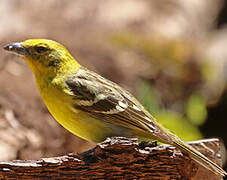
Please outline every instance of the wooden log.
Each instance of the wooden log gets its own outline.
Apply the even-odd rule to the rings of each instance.
[[[201,179],[222,179],[190,159],[188,155],[181,152],[174,147],[166,145],[159,145],[155,142],[146,142],[138,143],[137,139],[131,139],[120,137],[112,137],[99,144],[93,149],[81,154],[73,153],[58,157],[48,158],[43,158],[39,160],[15,160],[8,162],[0,162],[0,179],[59,179],[63,180],[70,179],[190,179],[194,180]],[[219,139],[207,139],[205,140],[196,141],[188,143],[190,144],[209,158],[221,166],[221,160],[219,144]]]

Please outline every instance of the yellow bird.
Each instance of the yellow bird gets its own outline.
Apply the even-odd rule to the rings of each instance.
[[[116,84],[89,70],[79,64],[71,55],[65,47],[55,41],[43,39],[32,39],[22,42],[9,44],[3,48],[6,50],[15,53],[24,58],[27,63],[35,75],[37,85],[42,98],[51,114],[61,125],[74,134],[89,141],[96,142],[100,142],[104,140],[108,137],[117,136],[133,137],[154,139],[164,143],[170,144],[189,154],[191,158],[204,167],[219,175],[225,176],[227,173],[220,167],[189,145],[185,143],[174,134],[157,122],[153,116],[128,92]]]

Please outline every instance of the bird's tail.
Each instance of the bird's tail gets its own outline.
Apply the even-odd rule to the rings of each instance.
[[[187,153],[188,153],[191,158],[198,163],[204,167],[208,169],[218,175],[225,176],[227,175],[227,173],[218,165],[206,157],[201,153],[195,149],[191,146],[187,144],[180,139],[178,137],[171,133],[172,135],[172,142],[174,146]]]

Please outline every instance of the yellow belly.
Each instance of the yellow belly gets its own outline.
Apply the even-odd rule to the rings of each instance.
[[[80,137],[89,141],[95,142],[99,142],[104,140],[104,139],[109,136],[113,136],[111,135],[115,133],[111,129],[108,124],[100,120],[95,119],[91,117],[86,113],[79,110],[76,110],[73,106],[72,98],[66,94],[65,93],[56,91],[56,89],[52,90],[53,89],[40,89],[40,92],[43,99],[49,111],[56,120],[65,128],[74,134]]]

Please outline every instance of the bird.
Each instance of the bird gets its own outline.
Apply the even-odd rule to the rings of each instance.
[[[160,141],[160,142],[172,145],[189,154],[192,159],[209,170],[218,175],[225,176],[227,174],[221,167],[188,144],[183,141],[175,134],[160,124],[141,104],[133,95],[115,83],[88,69],[79,64],[65,47],[56,41],[45,39],[29,39],[22,42],[10,43],[3,48],[12,53],[16,54],[24,59],[32,71],[35,77],[37,86],[41,96],[49,111],[52,115],[61,125],[72,133],[86,140],[97,143],[102,141],[109,137],[120,136],[129,137],[146,138]]]

